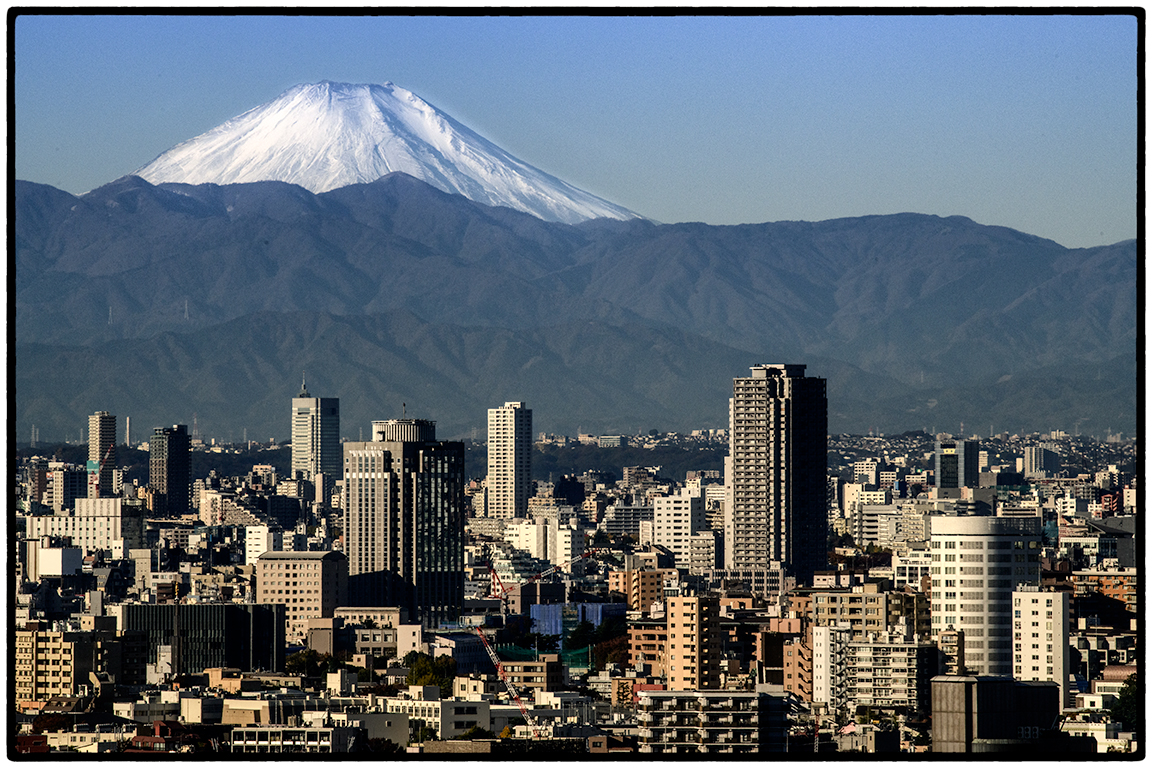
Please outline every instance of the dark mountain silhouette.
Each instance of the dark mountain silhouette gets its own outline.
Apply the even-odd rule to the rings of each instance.
[[[218,436],[227,428],[287,436],[286,404],[304,367],[318,392],[341,398],[347,437],[361,421],[394,416],[402,401],[451,430],[482,426],[484,409],[514,398],[531,402],[539,429],[617,432],[725,426],[729,382],[757,362],[800,362],[829,380],[831,430],[958,429],[960,421],[1008,430],[1135,431],[1137,345],[1136,242],[1069,250],[1051,241],[966,219],[913,214],[732,226],[597,220],[568,226],[449,195],[400,173],[374,181],[317,194],[281,181],[231,185],[152,184],[129,176],[79,197],[40,184],[15,183],[17,435],[36,424],[45,440],[100,408],[165,425],[210,413]]]

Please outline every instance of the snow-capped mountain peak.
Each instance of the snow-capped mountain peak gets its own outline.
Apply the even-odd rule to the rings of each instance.
[[[457,193],[483,204],[514,208],[550,221],[569,223],[604,217],[619,219],[640,218],[637,214],[590,194],[521,161],[408,90],[389,84],[347,84],[324,81],[293,86],[274,100],[250,110],[201,135],[177,145],[133,173],[152,183],[172,182],[224,184],[276,180],[297,184],[315,193],[373,180],[392,172],[404,172],[449,193]]]

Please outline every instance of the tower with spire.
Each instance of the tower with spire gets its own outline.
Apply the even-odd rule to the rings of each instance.
[[[306,378],[303,372],[300,393],[292,399],[291,412],[291,469],[293,473],[301,472],[306,480],[314,482],[317,474],[322,473],[330,482],[341,475],[342,468],[342,457],[340,441],[339,398],[314,398],[307,389]]]

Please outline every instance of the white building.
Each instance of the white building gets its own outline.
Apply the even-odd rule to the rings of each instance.
[[[690,568],[690,543],[693,536],[706,528],[704,500],[700,489],[684,488],[676,496],[658,497],[653,500],[652,543],[666,548],[674,554],[677,568]]]
[[[932,517],[930,549],[932,560],[931,617],[934,636],[950,625],[965,631],[965,662],[970,675],[1011,675],[1013,667],[1012,636],[1012,593],[1023,585],[1040,585],[1040,518],[1007,518],[980,516],[940,516]]]
[[[278,528],[271,527],[267,525],[250,525],[245,527],[245,565],[254,565],[260,556],[269,551],[284,551],[283,531]]]
[[[506,402],[503,407],[488,409],[488,465],[487,488],[488,516],[496,518],[517,518],[526,516],[531,489],[532,411],[522,402]]]
[[[130,549],[144,547],[144,526],[145,508],[140,504],[135,504],[120,498],[76,498],[74,511],[60,514],[26,517],[26,538],[38,539],[44,536],[65,537],[70,538],[73,546],[81,548],[86,554],[100,551],[111,551],[115,553],[125,553]]]
[[[1069,594],[1065,592],[1043,592],[1036,586],[1024,586],[1012,593],[1013,617],[1013,678],[1023,681],[1051,681],[1059,684],[1061,707],[1069,707],[1072,703],[1068,680],[1070,671],[1069,620]]]
[[[812,626],[812,703],[824,706],[826,712],[834,713],[847,704],[846,695],[847,689],[846,649],[852,637],[851,625],[846,623],[834,625]]]
[[[339,398],[312,398],[303,383],[301,391],[292,401],[291,432],[291,469],[294,474],[300,471],[309,482],[313,481],[316,474],[322,473],[331,478],[339,478],[342,471],[342,455],[340,441]]]
[[[909,548],[903,553],[894,553],[892,558],[893,582],[893,590],[900,591],[906,587],[910,587],[917,591],[922,591],[922,578],[931,575],[931,551],[927,549],[919,549]]]

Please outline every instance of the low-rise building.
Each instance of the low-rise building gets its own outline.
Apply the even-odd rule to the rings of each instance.
[[[639,728],[639,754],[753,754],[785,751],[786,718],[783,698],[760,692],[668,691],[638,691],[637,717]]]

